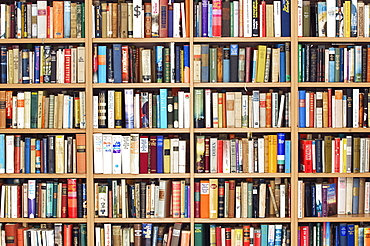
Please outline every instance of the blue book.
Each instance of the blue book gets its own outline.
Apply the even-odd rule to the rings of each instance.
[[[268,225],[262,224],[261,227],[261,245],[267,245],[268,239]]]
[[[316,171],[317,173],[321,173],[323,172],[322,163],[322,139],[316,139],[315,142],[315,152],[317,157],[316,158]]]
[[[160,128],[160,119],[159,121],[160,117],[160,97],[158,94],[156,97],[157,103],[156,114],[157,114],[156,116],[157,120],[157,124],[156,128]]]
[[[209,82],[209,63],[207,60],[206,62],[202,62],[201,73],[201,82]],[[201,53],[202,57],[209,57],[209,45],[207,44],[202,44],[201,47]]]
[[[41,155],[40,157],[36,156],[35,161],[35,172],[37,173],[41,173]],[[36,139],[35,143],[36,153],[38,152],[36,151],[40,151],[41,154],[41,140],[37,139]]]
[[[202,12],[201,14],[202,18],[201,23],[202,21],[202,37],[207,37],[208,35],[208,1],[206,0],[202,0]]]
[[[188,209],[189,202],[187,194],[187,187],[189,186],[185,186],[185,209],[183,214],[181,215],[184,215],[184,218],[188,218],[187,207]]]
[[[291,140],[285,140],[285,157],[284,155],[285,159],[285,173],[291,173]]]
[[[306,91],[304,90],[300,90],[299,93],[299,127],[302,128],[306,127]]]
[[[0,134],[0,173],[5,173],[6,168],[5,159],[5,134]]]
[[[344,82],[344,48],[341,48],[339,49],[340,53],[340,75],[339,82]]]
[[[339,245],[342,246],[347,246],[347,224],[345,223],[340,223],[339,227],[340,233],[339,239],[340,243]]]
[[[290,31],[290,25],[291,27],[290,20],[290,0],[282,0],[281,3],[281,23],[283,27],[282,29],[281,27],[281,36],[284,37],[289,37],[291,36]]]
[[[46,184],[46,217],[48,218],[52,218],[53,216],[53,200],[54,186],[52,182],[50,181],[49,180]]]
[[[157,173],[162,173],[164,172],[163,159],[163,151],[164,137],[160,135],[158,136],[157,137]]]
[[[359,227],[358,230],[358,245],[364,245],[364,229],[363,227]]]
[[[142,223],[142,231],[143,245],[149,245],[151,244],[152,234],[152,230],[153,224],[151,223]]]
[[[82,204],[86,204],[87,200],[87,192],[86,183],[82,183]],[[84,206],[82,207],[83,211],[83,216],[87,215],[87,206]]]
[[[330,229],[331,222],[324,222],[324,226],[326,227],[324,238],[324,244],[322,245],[331,245],[331,239],[330,241],[331,235],[331,227]]]
[[[311,198],[312,196],[311,201],[312,201],[311,205],[312,211],[311,217],[317,217],[316,204],[316,185],[314,184],[312,184],[310,188],[311,192]]]
[[[353,190],[357,189],[357,192],[353,192],[352,210],[352,214],[358,214],[359,212],[359,178],[354,178],[353,181]]]
[[[163,52],[164,46],[155,46],[155,55],[156,61],[155,59],[156,67],[157,83],[162,83],[163,81]]]
[[[223,49],[223,72],[222,70],[223,78],[223,82],[230,82],[230,48],[226,47],[224,48]]]
[[[30,83],[29,65],[29,49],[22,49],[22,79],[22,83]]]
[[[25,141],[25,148],[24,152],[25,150],[24,159],[25,157],[24,163],[25,169],[25,173],[30,173],[31,163],[31,155],[30,157],[31,151],[30,153],[31,149],[31,141],[30,137],[26,137],[24,141]]]
[[[34,49],[34,81],[32,82],[36,83],[40,83],[40,46],[35,46]]]
[[[71,1],[64,1],[64,38],[71,38]]]
[[[157,225],[153,226],[152,237],[152,242],[151,246],[157,246],[158,240],[158,231],[159,227],[160,226]]]
[[[347,227],[347,245],[350,246],[354,246],[355,244],[355,231],[354,224],[348,224]]]
[[[121,64],[122,60],[121,58],[122,54],[122,45],[120,44],[113,44],[113,67],[114,79],[114,83],[121,83],[122,81],[122,68]]]
[[[350,21],[351,19],[350,37],[357,37],[357,25],[358,25],[357,21],[358,16],[357,11],[357,1],[351,1],[350,12],[351,10],[351,14]]]
[[[209,14],[208,17],[208,37],[213,37],[212,30],[212,28],[213,14]],[[213,9],[212,11],[212,5],[213,7],[212,3],[209,3],[208,6],[208,12],[211,13],[212,13]]]
[[[190,54],[189,45],[185,45],[183,46],[184,52],[184,72],[185,74],[189,72],[188,71],[190,72]],[[189,82],[191,81],[186,81],[184,78],[184,82]],[[186,79],[186,76],[185,77]]]
[[[168,8],[168,18],[167,16],[168,20],[168,26],[167,33],[168,37],[173,37],[173,5],[172,1],[169,1]]]
[[[279,173],[283,173],[285,168],[284,169],[285,163],[285,133],[277,133],[277,161],[278,171]]]
[[[285,44],[278,44],[277,46],[280,50],[280,75],[279,73],[280,82],[286,82],[286,66],[285,68],[286,61]],[[284,29],[286,28],[281,28]]]
[[[181,54],[180,56],[181,50],[181,46],[176,46],[175,49],[175,82],[177,83],[181,83]]]
[[[282,244],[282,225],[280,224],[276,224],[275,227],[275,239],[274,246],[281,246]]]
[[[98,83],[106,83],[107,81],[107,73],[106,58],[107,46],[98,46],[98,60],[101,62],[98,62]]]
[[[160,89],[160,117],[156,120],[159,121],[160,121],[160,128],[167,128],[167,93],[167,89]]]
[[[331,47],[329,49],[329,82],[335,82],[335,48]]]
[[[7,47],[5,46],[1,46],[0,51],[0,83],[6,84],[7,82]]]
[[[309,79],[307,79],[305,74],[306,62],[306,49],[304,45],[302,47],[302,60],[301,67],[302,81],[300,82],[305,82]]]

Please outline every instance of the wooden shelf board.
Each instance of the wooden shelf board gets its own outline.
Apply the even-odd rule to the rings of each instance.
[[[260,87],[267,88],[276,88],[274,87],[283,88],[287,88],[291,87],[291,83],[285,83],[287,82],[281,83],[248,83],[241,82],[237,83],[194,83],[194,88],[241,88],[245,88],[243,87],[250,88],[262,88]]]
[[[60,179],[79,178],[86,178],[87,175],[85,174],[76,174],[70,173],[64,174],[60,174],[50,173],[52,174],[46,173],[26,173],[28,174],[22,173],[8,173],[4,174],[0,174],[0,178],[15,178],[34,179],[39,179],[43,178],[47,179],[62,178]]]
[[[154,174],[94,174],[94,179],[122,179],[120,178],[129,179],[154,179],[161,178],[166,179],[170,178],[173,179],[177,179],[182,178],[180,179],[186,178],[190,178],[190,173],[184,173],[164,174],[156,173]]]
[[[282,218],[270,217],[268,218],[225,218],[207,219],[195,218],[194,221],[196,223],[243,223],[290,223],[291,219],[289,218]]]
[[[255,133],[266,133],[273,132],[271,133],[278,132],[290,132],[290,128],[194,128],[194,133],[246,133],[250,132]]]
[[[302,88],[305,87],[322,87],[326,88],[337,87],[351,88],[356,87],[370,87],[370,83],[352,83],[334,82],[326,82],[328,83],[322,82],[300,82],[299,84],[298,82],[298,87]]]
[[[360,37],[298,37],[298,42],[313,42],[318,43],[322,42],[335,43],[344,43],[348,42],[352,43],[357,42],[368,42],[369,39],[368,38]]]
[[[271,42],[275,43],[288,42],[292,41],[290,37],[211,37],[213,38],[205,37],[194,37],[194,42],[200,42],[205,43],[203,42],[210,43],[221,43],[219,42],[232,43],[251,42],[251,43],[255,42],[256,43],[266,42],[271,43]]]
[[[369,177],[369,173],[299,173],[298,176],[300,178],[322,178],[329,177],[327,178],[340,177]]]
[[[180,128],[182,129],[176,128],[135,128],[131,129],[123,128],[117,129],[101,128],[97,128],[92,131],[95,133],[118,133],[122,134],[139,133],[154,133],[158,134],[175,133],[190,133],[190,130],[187,128]]]
[[[115,43],[135,43],[133,44],[142,43],[161,43],[180,42],[190,42],[190,38],[93,38],[92,41],[94,43],[100,44]]]
[[[195,173],[194,176],[194,178],[229,178],[233,179],[238,178],[272,178],[279,177],[284,178],[284,177],[288,178],[291,176],[290,173]]]
[[[102,89],[106,89],[113,88],[111,89],[118,88],[159,88],[157,89],[164,88],[189,88],[191,84],[187,83],[95,83],[92,85],[94,89],[100,88]]]
[[[174,223],[178,222],[185,223],[190,223],[190,218],[95,218],[94,221],[96,223]]]
[[[0,39],[0,44],[30,44],[28,43],[36,44],[40,43],[41,44],[45,43],[50,44],[56,43],[55,44],[61,43],[65,44],[76,43],[85,43],[85,38],[47,38],[43,39],[39,38],[23,38],[21,39]]]
[[[36,218],[32,219],[28,218],[1,218],[0,221],[0,223],[6,222],[17,223],[86,223],[88,219],[84,218]]]
[[[307,217],[299,219],[298,218],[298,222],[348,222],[368,222],[370,219],[370,214],[358,214],[356,215],[336,215],[328,217]]]
[[[37,83],[35,84],[2,84],[0,85],[2,89],[14,89],[23,90],[27,89],[31,90],[36,88],[45,89],[67,89],[71,88],[72,89],[77,89],[84,88],[87,86],[83,83]]]
[[[334,133],[343,132],[348,133],[346,132],[351,132],[358,133],[356,132],[363,133],[369,133],[370,131],[370,129],[368,128],[298,128],[298,132],[301,133]]]
[[[84,129],[40,129],[37,128],[33,129],[0,129],[0,133],[9,134],[53,134],[57,135],[58,134],[73,134],[84,133],[87,131]]]

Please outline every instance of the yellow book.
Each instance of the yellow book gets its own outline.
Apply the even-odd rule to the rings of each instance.
[[[269,173],[276,173],[277,171],[277,135],[269,135],[269,169]]]
[[[218,93],[218,124],[219,128],[222,128],[223,124],[223,103],[222,105],[223,97],[223,93]]]
[[[235,231],[235,244],[232,245],[241,245],[239,246],[243,245],[243,229],[241,228],[236,228]]]
[[[359,246],[358,237],[358,235],[359,225],[355,225],[354,228],[355,238],[354,236],[355,240],[355,246]]]
[[[185,180],[181,180],[180,183],[180,193],[181,191],[180,196],[181,200],[179,201],[181,201],[180,206],[180,212],[181,218],[185,218],[185,201],[184,203],[185,199]]]
[[[115,128],[122,128],[122,92],[120,91],[115,91],[114,94],[114,110],[115,124]]]
[[[264,172],[267,173],[269,172],[269,135],[264,135]]]
[[[256,82],[264,82],[265,69],[266,63],[266,54],[267,46],[265,45],[259,45],[258,48],[258,54],[257,67],[257,71]]]
[[[55,138],[55,173],[64,173],[64,135],[56,135]]]
[[[15,82],[14,81],[14,56],[13,49],[10,49],[8,52],[8,77],[9,75],[8,79],[8,83],[10,84],[17,83]]]
[[[218,179],[210,179],[210,186],[209,184],[210,191],[210,195],[209,214],[209,218],[218,218]]]
[[[37,121],[37,128],[42,128],[42,124],[43,120],[44,117],[42,111],[43,113],[43,101],[44,91],[38,91],[38,104]]]
[[[341,141],[341,146],[342,152],[341,157],[342,155],[342,164],[343,162],[342,170],[339,172],[343,173],[347,173],[347,139],[345,138],[344,137]]]
[[[216,245],[216,227],[214,226],[210,226],[210,245]]]
[[[74,98],[74,127],[76,128],[80,128],[80,120],[81,122],[80,115],[80,100],[79,96],[75,97]]]
[[[170,164],[171,166],[170,159],[171,159],[170,156],[170,149],[171,145],[170,143],[170,139],[166,139],[168,138],[164,139],[164,173],[170,173],[171,169],[170,171]]]
[[[45,51],[44,46],[40,46],[40,70],[39,68],[40,76],[40,83],[43,83],[44,81],[43,76],[44,78],[44,71],[45,63],[44,65],[45,61],[44,53]]]
[[[273,4],[266,4],[266,37],[274,37],[274,17],[273,8]]]
[[[344,4],[344,37],[350,37],[351,19],[351,1],[345,1]]]
[[[31,153],[30,157],[31,161],[30,170],[31,173],[35,173],[36,167],[36,140],[35,138],[31,138],[31,146],[30,146],[31,148],[30,153]]]

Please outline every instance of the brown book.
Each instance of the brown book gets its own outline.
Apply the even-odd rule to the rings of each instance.
[[[223,48],[221,47],[217,47],[217,82],[223,82],[223,72],[222,74],[223,68]]]
[[[20,223],[9,223],[5,224],[5,237],[6,245],[13,246],[19,245],[17,243],[17,229],[22,226],[21,225]]]
[[[243,151],[242,154],[242,163],[243,173],[248,173],[248,150],[247,152],[248,148],[248,139],[246,138],[242,138],[242,149],[247,151]]]
[[[324,138],[325,144],[324,142],[325,156],[325,160],[324,164],[325,168],[322,169],[325,170],[326,173],[331,173],[332,171],[332,137],[330,136],[325,136]]]
[[[353,157],[353,172],[355,173],[359,173],[360,171],[360,142],[361,142],[359,137],[357,137],[353,139],[353,152],[354,150]],[[326,153],[325,154],[326,156]]]
[[[229,180],[229,206],[228,217],[230,218],[234,218],[235,216],[235,185],[235,180]]]
[[[165,226],[160,226],[158,230],[158,236],[157,245],[155,246],[162,246],[163,244],[163,238],[165,230]]]
[[[121,8],[120,29],[120,38],[127,38],[128,36],[128,25],[127,27],[128,21],[127,22],[128,14],[128,10],[127,3],[120,3]]]
[[[366,62],[367,66],[367,70],[366,68],[367,73],[366,80],[363,82],[370,82],[370,47],[368,47],[367,50],[367,64]]]
[[[168,2],[165,0],[160,0],[160,6],[159,23],[159,34],[160,38],[166,38],[168,33]]]
[[[140,246],[142,245],[141,240],[142,242],[142,224],[140,223],[136,224],[134,224],[134,246]]]
[[[358,123],[359,121],[359,127],[362,128],[363,126],[363,122],[364,116],[363,118],[364,110],[364,93],[359,93],[359,118]]]
[[[101,24],[102,22],[101,30],[102,28],[102,38],[107,38],[107,10],[108,4],[106,2],[102,2],[101,5],[102,20]]]
[[[328,127],[328,119],[329,121],[328,116],[328,92],[323,92],[323,127],[326,128]]]
[[[6,128],[6,97],[6,92],[4,91],[0,91],[0,116],[1,114],[0,121],[0,128]]]
[[[365,178],[359,178],[359,207],[358,214],[364,214],[364,207],[365,191]]]
[[[309,37],[310,35],[310,1],[303,1],[303,36],[305,37]]]
[[[63,17],[64,9],[64,2],[62,1],[53,1],[53,27],[54,31],[53,36],[55,38],[63,38],[64,36],[64,15]]]
[[[364,2],[359,1],[357,5],[358,17],[357,24],[358,22],[358,33],[357,37],[364,37],[364,6]]]
[[[171,244],[169,245],[174,246],[180,246],[180,239],[181,235],[182,223],[175,223],[172,231]]]
[[[85,134],[76,134],[76,142],[77,152],[76,156],[77,166],[77,173],[86,173],[86,141]]]
[[[112,3],[112,38],[117,38],[118,36],[118,20],[117,22],[118,18],[118,4],[116,3]]]
[[[151,13],[152,10],[151,3],[144,3],[144,11],[145,25],[144,23],[145,31],[145,38],[151,38],[152,31],[151,26],[152,28]]]
[[[71,38],[77,38],[77,3],[73,3],[72,1],[71,5],[70,28]]]

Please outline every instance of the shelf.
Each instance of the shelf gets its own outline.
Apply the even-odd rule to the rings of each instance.
[[[0,84],[1,88],[4,89],[13,89],[24,90],[28,89],[31,90],[37,88],[44,89],[74,89],[85,88],[87,84],[83,83],[36,83],[33,84]]]
[[[95,133],[117,133],[121,134],[140,133],[142,134],[147,133],[163,134],[170,133],[190,133],[190,130],[187,128],[139,128],[129,128],[131,129],[123,128],[114,129],[108,128],[96,128],[92,131]]]
[[[79,178],[86,178],[86,174],[82,174],[68,173],[64,174],[48,173],[6,173],[4,174],[0,174],[0,178],[12,178],[31,179],[51,179],[58,178],[62,179]]]
[[[299,173],[298,176],[300,178],[326,178],[343,177],[363,177],[368,178],[370,174],[370,173]]]
[[[322,87],[326,88],[337,87],[345,87],[349,88],[358,87],[370,87],[370,83],[357,83],[351,82],[353,83],[334,82],[300,82],[299,84],[298,82],[298,87],[302,88],[305,87]]]
[[[346,133],[350,132],[359,133],[369,133],[370,131],[370,129],[368,128],[298,128],[298,132],[301,133],[335,133],[342,132]]]
[[[318,43],[322,42],[331,43],[344,43],[348,42],[352,43],[363,42],[369,42],[369,38],[359,37],[298,37],[298,42],[314,42]]]
[[[24,38],[20,39],[0,39],[0,44],[7,44],[11,45],[16,44],[31,44],[29,43],[36,44],[42,44],[46,43],[47,44],[51,44],[55,43],[56,44],[61,43],[65,44],[78,43],[83,43],[85,42],[85,38],[47,38],[43,39],[39,38]]]
[[[94,221],[96,223],[174,223],[178,222],[183,223],[190,223],[190,218],[95,218]]]
[[[102,44],[124,43],[131,43],[135,44],[142,43],[161,43],[180,42],[190,42],[190,38],[93,38],[92,41],[93,43]]]
[[[228,83],[212,83],[209,82],[205,83],[194,83],[194,88],[245,88],[243,87],[250,88],[277,88],[287,88],[291,87],[291,83],[284,82],[280,83],[243,83],[245,82],[232,83],[226,82]]]
[[[86,223],[88,219],[84,218],[36,218],[32,219],[28,218],[1,218],[0,221],[0,223],[8,222],[13,223]]]
[[[94,83],[92,88],[106,89],[125,88],[158,88],[156,89],[165,88],[189,88],[191,84],[187,83]]]
[[[290,178],[291,174],[289,173],[195,173],[194,176],[194,178],[229,178],[233,179],[244,178],[273,178],[277,177],[282,178]]]
[[[368,222],[370,219],[370,214],[358,214],[356,215],[336,215],[328,217],[307,217],[299,219],[298,218],[298,222],[348,222]]]
[[[179,179],[190,178],[191,175],[188,173],[173,173],[169,174],[159,173],[155,173],[153,174],[94,174],[94,179],[154,179],[158,178],[169,179]]]
[[[0,129],[0,133],[9,134],[56,134],[54,135],[61,134],[73,134],[84,133],[87,131],[84,129],[41,129],[37,128],[29,129],[20,129],[14,128],[16,129]]]
[[[212,38],[206,37],[194,37],[194,43],[200,42],[201,43],[213,43],[217,42],[218,43],[222,42],[229,43],[239,43],[244,42],[259,43],[266,42],[271,43],[271,42],[275,43],[288,42],[292,41],[290,37],[210,37]]]
[[[267,133],[286,132],[290,132],[291,129],[289,128],[194,128],[194,133],[247,133],[251,132],[252,133]]]
[[[290,223],[291,219],[289,218],[284,218],[270,217],[268,218],[225,218],[207,219],[195,218],[194,221],[196,223],[226,223],[230,224],[235,223]]]

